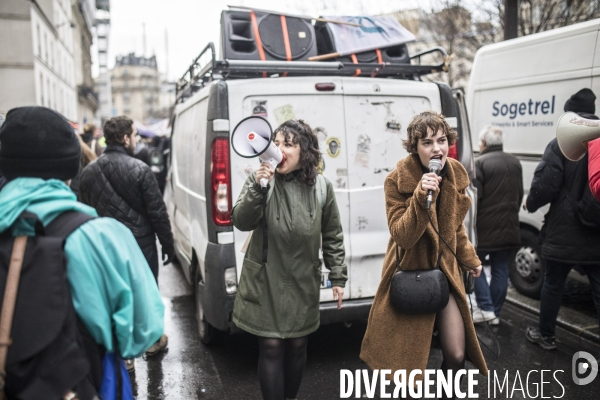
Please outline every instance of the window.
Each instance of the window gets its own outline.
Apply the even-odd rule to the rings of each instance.
[[[41,72],[39,78],[40,78],[39,82],[40,100],[40,104],[41,106],[45,106],[44,86],[43,74]]]
[[[47,63],[48,59],[48,45],[47,36],[48,35],[44,34],[44,49],[45,55],[44,59]]]
[[[51,98],[50,93],[49,93],[51,89],[50,87],[50,83],[49,78],[47,78],[45,88],[47,96],[46,96],[48,100],[47,101],[48,104],[46,105],[50,108],[52,108],[52,105],[50,104]]]
[[[42,46],[41,39],[40,26],[41,25],[37,24],[37,37],[38,53],[38,57],[41,58],[42,56]]]
[[[536,5],[533,7],[532,14],[532,22],[535,24],[539,24],[540,22],[541,16],[541,12],[540,5]],[[561,12],[565,11],[564,10],[564,2],[560,4]]]
[[[51,38],[50,41],[50,55],[49,64],[53,69],[54,67],[54,58],[55,60],[54,53],[54,44]]]

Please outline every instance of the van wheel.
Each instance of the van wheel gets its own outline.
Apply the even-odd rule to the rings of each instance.
[[[517,250],[510,267],[510,278],[513,285],[518,292],[529,297],[536,299],[540,299],[543,282],[545,267],[545,261],[541,256],[541,248],[538,242],[536,234],[528,230],[521,229],[521,237],[522,247]]]
[[[202,301],[200,294],[199,286],[202,281],[198,267],[196,267],[194,274],[194,291],[196,315],[198,326],[198,330],[201,342],[207,345],[213,345],[221,343],[226,333],[219,330],[212,326],[205,318]]]

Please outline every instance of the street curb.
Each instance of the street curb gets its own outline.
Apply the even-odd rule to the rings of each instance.
[[[567,321],[559,317],[557,320],[557,325],[566,330],[578,336],[597,343],[600,343],[600,335],[595,333],[588,330],[582,329],[578,326]],[[529,312],[535,315],[539,315],[539,309],[529,304],[524,303],[510,296],[506,296],[506,301],[515,306],[521,309]]]

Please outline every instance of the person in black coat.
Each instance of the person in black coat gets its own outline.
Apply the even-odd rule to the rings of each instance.
[[[475,293],[478,306],[473,315],[474,323],[488,321],[493,325],[499,324],[499,315],[507,293],[510,261],[516,248],[520,247],[520,227],[518,214],[524,196],[523,187],[522,167],[518,159],[512,155],[504,152],[502,131],[497,127],[488,124],[480,134],[480,155],[476,160],[476,178],[473,183],[477,187],[478,205],[477,217],[478,257],[482,260],[489,255],[491,270],[491,281],[489,286],[484,273],[475,280]]]
[[[158,278],[158,256],[156,244],[156,235],[161,245],[164,263],[169,264],[174,256],[174,243],[167,211],[155,178],[149,166],[132,156],[137,140],[137,133],[131,119],[123,116],[112,118],[106,121],[104,129],[107,145],[103,156],[92,162],[82,171],[80,179],[80,193],[81,201],[95,208],[100,216],[106,216],[114,218],[126,225],[132,232],[146,257],[156,279]]]
[[[560,307],[562,292],[568,274],[575,265],[582,267],[586,272],[592,287],[594,302],[600,319],[600,227],[583,223],[577,211],[576,203],[588,185],[588,160],[587,155],[579,161],[573,162],[567,160],[560,149],[555,138],[548,145],[538,166],[535,171],[529,194],[524,207],[531,213],[550,202],[550,208],[547,214],[540,235],[542,243],[542,256],[547,261],[541,297],[539,327],[528,327],[526,334],[528,340],[547,350],[556,350],[555,331],[556,321]],[[594,115],[596,95],[589,89],[582,89],[568,99],[563,110],[575,112],[586,119],[599,119]]]

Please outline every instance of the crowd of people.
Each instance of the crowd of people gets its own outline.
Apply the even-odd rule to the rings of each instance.
[[[3,265],[0,283],[7,293],[14,286],[13,267],[22,268],[22,281],[39,272],[44,260],[51,260],[57,271],[66,271],[63,293],[53,293],[70,299],[59,307],[50,301],[40,309],[16,308],[15,329],[22,329],[23,318],[37,318],[44,311],[72,316],[50,334],[13,337],[3,384],[8,398],[93,399],[97,394],[107,396],[107,371],[115,370],[118,391],[129,391],[121,367],[133,372],[135,357],[156,355],[168,345],[163,322],[164,307],[158,289],[159,264],[170,264],[175,256],[173,237],[160,185],[146,151],[139,151],[137,130],[131,119],[119,116],[106,121],[102,130],[89,123],[78,136],[65,118],[54,111],[40,106],[10,109],[0,130],[0,253]],[[467,359],[484,375],[488,370],[473,324],[482,323],[499,324],[508,286],[509,264],[521,242],[518,216],[521,205],[530,213],[550,203],[540,238],[546,267],[541,300],[539,326],[526,329],[526,338],[546,350],[556,350],[555,326],[565,280],[572,267],[579,264],[587,273],[600,316],[600,202],[600,169],[600,138],[589,143],[587,155],[577,163],[566,160],[554,139],[549,143],[535,174],[525,203],[521,163],[503,151],[502,130],[489,124],[480,133],[480,154],[476,161],[478,249],[469,241],[463,221],[472,201],[465,192],[471,181],[462,163],[447,156],[458,135],[439,112],[427,111],[416,116],[408,127],[404,147],[409,153],[386,178],[384,188],[390,235],[380,284],[373,302],[359,357],[373,369],[426,369],[432,345],[442,348],[442,372],[463,370]],[[252,232],[245,254],[232,317],[233,324],[259,338],[258,378],[264,400],[296,399],[307,358],[307,336],[318,328],[321,267],[319,256],[321,249],[338,309],[342,307],[347,274],[342,226],[332,184],[318,172],[322,154],[314,131],[302,120],[288,120],[274,131],[274,143],[286,157],[274,171],[266,162],[247,179],[232,209],[232,223],[237,229]],[[399,312],[392,303],[390,289],[397,271],[431,270],[441,270],[450,289],[445,304],[434,313],[410,314]],[[583,88],[568,100],[564,109],[595,120],[595,94]],[[476,306],[470,305],[464,282],[464,272],[474,276]],[[2,336],[7,322],[4,316],[0,322],[0,366],[5,365],[7,338]],[[491,280],[482,271],[482,260],[489,259]],[[268,181],[269,200],[265,202],[261,179]],[[438,173],[430,170],[432,161],[440,166]],[[45,376],[60,377],[47,384]],[[162,261],[158,256],[157,240],[161,247]],[[102,133],[107,147],[98,143]]]

